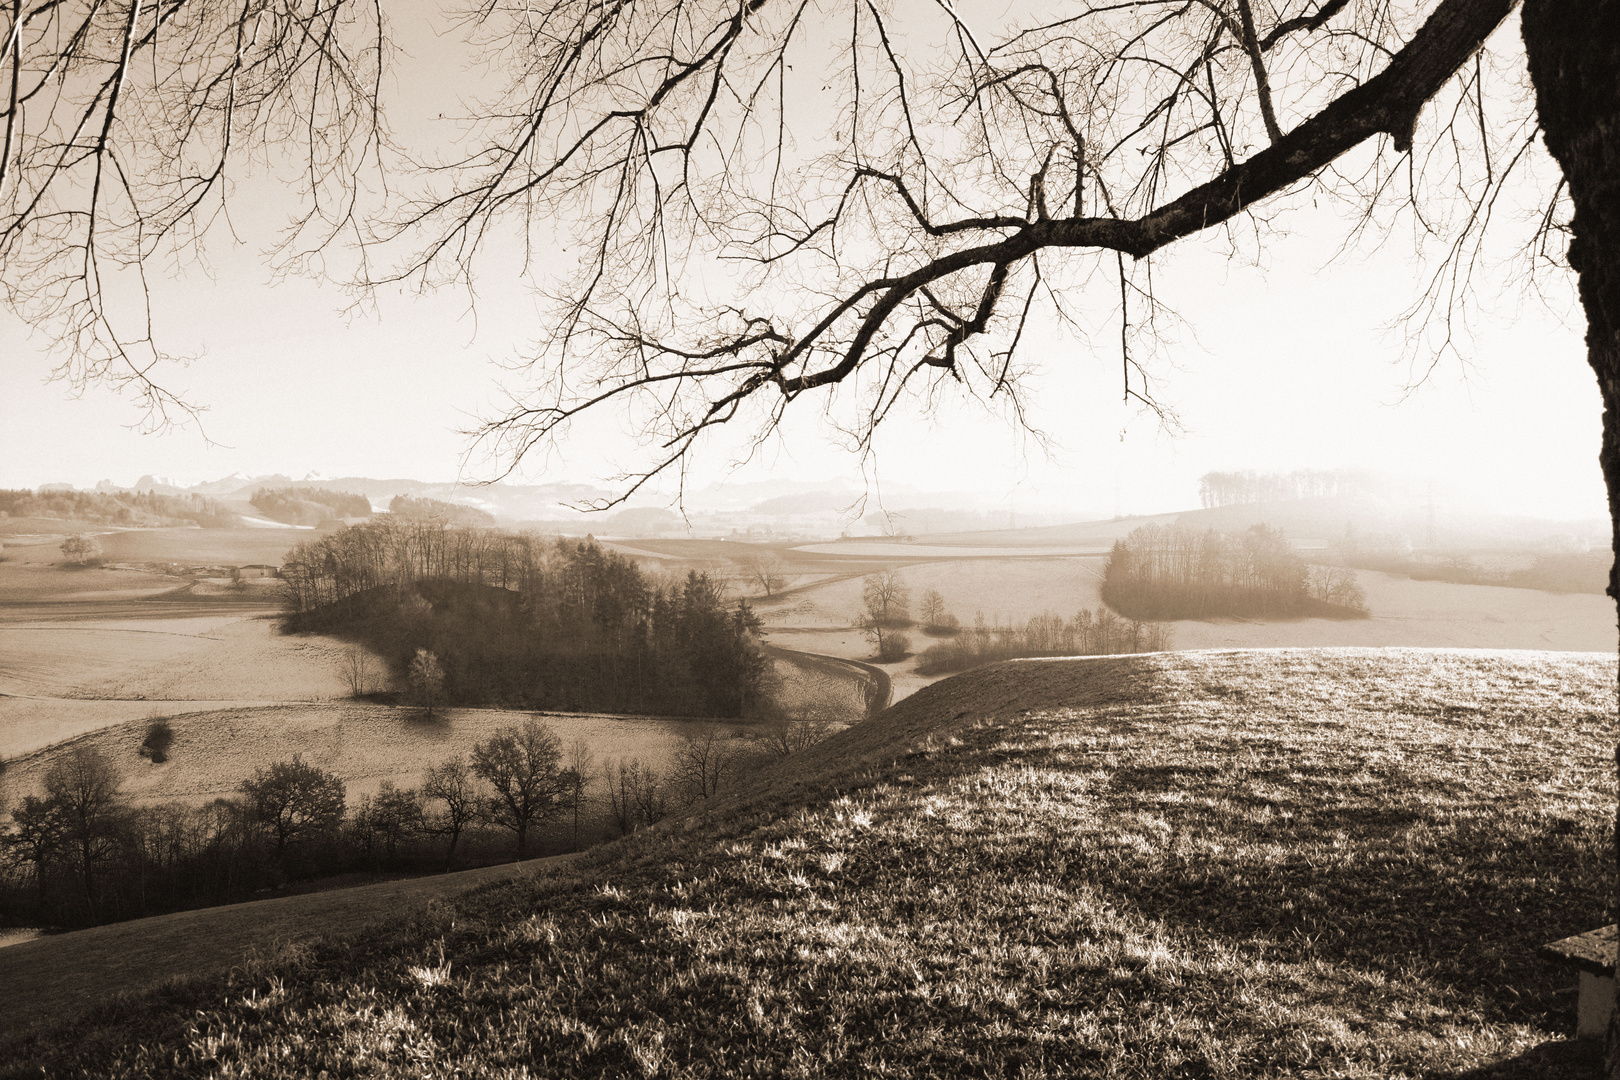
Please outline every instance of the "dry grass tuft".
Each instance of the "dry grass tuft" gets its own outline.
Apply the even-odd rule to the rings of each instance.
[[[485,889],[392,929],[240,975],[225,990],[181,989],[13,1051],[13,1075],[176,1076],[600,1076],[1577,1077],[1594,1068],[1590,1049],[1562,1041],[1573,1023],[1569,978],[1535,957],[1539,943],[1587,928],[1607,910],[1615,690],[1612,658],[1542,653],[1298,651],[1017,661],[941,683],[806,753],[705,819],[676,822],[580,859],[574,876]]]

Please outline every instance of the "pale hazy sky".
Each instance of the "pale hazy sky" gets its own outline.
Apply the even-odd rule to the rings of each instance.
[[[984,493],[991,499],[1133,513],[1195,506],[1197,477],[1208,470],[1356,467],[1435,481],[1471,492],[1505,511],[1564,518],[1606,516],[1597,455],[1601,406],[1585,357],[1578,308],[1565,320],[1512,290],[1484,292],[1486,310],[1461,346],[1467,365],[1445,358],[1415,390],[1393,321],[1416,296],[1417,273],[1399,244],[1329,260],[1346,227],[1326,212],[1302,209],[1288,222],[1293,235],[1266,248],[1263,268],[1229,259],[1195,237],[1158,262],[1158,296],[1184,318],[1185,329],[1167,336],[1154,365],[1160,399],[1178,412],[1184,431],[1174,435],[1120,400],[1118,343],[1100,334],[1093,347],[1048,332],[1030,353],[1044,370],[1029,386],[1033,420],[1055,443],[1050,457],[1006,421],[969,404],[892,420],[864,474],[887,484]],[[272,284],[257,253],[270,235],[247,214],[236,222],[249,244],[213,249],[214,280],[194,271],[160,285],[159,310],[172,350],[201,353],[196,364],[167,374],[170,384],[208,407],[204,428],[141,436],[133,404],[99,388],[77,398],[46,378],[51,365],[45,346],[9,315],[0,318],[0,486],[134,481],[147,472],[189,483],[235,472],[454,478],[468,441],[458,431],[500,404],[498,367],[538,333],[541,308],[515,277],[481,278],[475,318],[463,294],[382,296],[374,313],[342,314],[347,298],[334,287],[298,278]],[[862,479],[862,465],[806,414],[736,476]],[[531,463],[514,479],[593,481],[612,473],[599,447],[625,440],[583,430],[561,460]],[[697,462],[696,483],[725,479],[732,455],[715,446]],[[464,475],[486,477],[490,467],[474,462]]]

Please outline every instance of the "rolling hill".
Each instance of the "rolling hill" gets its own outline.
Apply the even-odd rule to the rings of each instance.
[[[1428,650],[1292,649],[1007,662],[941,682],[787,762],[720,804],[586,854],[564,870],[394,914],[386,926],[125,1002],[5,1048],[4,1076],[869,1076],[1583,1076],[1595,1066],[1592,1047],[1572,1042],[1572,978],[1537,959],[1537,946],[1603,921],[1610,894],[1614,685],[1612,655]]]

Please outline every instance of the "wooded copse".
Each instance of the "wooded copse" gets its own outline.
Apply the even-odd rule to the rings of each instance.
[[[383,656],[401,681],[420,649],[433,654],[444,674],[438,701],[447,704],[501,704],[569,711],[600,711],[719,717],[766,715],[773,668],[760,647],[760,622],[744,601],[729,603],[723,582],[696,571],[679,580],[650,578],[635,562],[588,540],[557,539],[495,530],[449,526],[435,521],[380,518],[302,544],[289,552],[282,566],[288,631],[317,631],[362,642]]]
[[[1335,567],[1309,567],[1279,530],[1259,524],[1236,536],[1182,526],[1149,524],[1134,530],[1125,538],[1115,542],[1105,569],[1101,597],[1109,606],[1128,618],[1150,620],[1243,616],[1310,616],[1352,618],[1367,616],[1365,597],[1351,570]]]
[[[369,500],[365,495],[317,488],[289,487],[285,488],[258,488],[250,498],[250,503],[268,518],[287,524],[302,525],[315,525],[338,518],[369,517],[373,511]]]

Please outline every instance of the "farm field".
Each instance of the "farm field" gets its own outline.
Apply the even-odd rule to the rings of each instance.
[[[198,556],[231,556],[212,565],[232,566],[266,559],[279,564],[281,556],[259,542],[265,533],[246,530],[157,529],[97,532],[105,557],[137,555],[154,561],[75,569],[61,565],[60,534],[7,535],[0,559],[0,755],[10,759],[101,728],[180,713],[340,698],[349,693],[341,672],[344,644],[330,640],[279,635],[273,621],[274,599],[266,581],[234,589],[226,579],[161,571],[166,565],[184,569]]]
[[[1358,571],[1358,579],[1366,592],[1371,618],[1354,620],[1182,620],[1171,623],[1173,649],[1327,647],[1437,647],[1612,652],[1618,647],[1612,602],[1605,596],[1422,581],[1371,571]],[[1105,556],[962,557],[898,564],[911,592],[914,609],[925,589],[936,589],[965,627],[981,612],[991,625],[1020,623],[1049,610],[1067,618],[1080,608],[1098,609]],[[776,646],[867,660],[873,647],[852,625],[861,606],[861,576],[855,574],[793,590],[779,600],[754,600]],[[912,673],[911,660],[882,666],[892,675],[895,701],[938,679]],[[917,630],[910,631],[913,651],[920,652],[933,640]]]
[[[337,701],[349,695],[342,671],[345,645],[332,639],[276,633],[267,582],[234,589],[225,580],[184,574],[192,563],[227,566],[280,561],[288,545],[305,535],[291,530],[122,530],[99,537],[119,568],[69,569],[60,566],[59,535],[9,535],[0,562],[0,754],[13,757],[103,726],[125,724],[165,713],[272,708],[283,703]],[[740,573],[745,559],[764,552],[780,558],[789,584],[773,598],[752,597],[774,647],[867,661],[872,647],[852,625],[861,603],[861,576],[875,569],[901,565],[915,604],[925,589],[937,589],[964,626],[982,612],[990,624],[1020,622],[1049,610],[1063,615],[1098,606],[1102,555],[1047,553],[1044,547],[846,542],[795,548],[716,541],[638,541],[620,548],[678,575],[692,568],[730,574],[739,593],[758,593]],[[1314,646],[1417,646],[1608,651],[1617,643],[1605,597],[1418,581],[1363,570],[1359,575],[1374,616],[1367,620],[1183,621],[1172,624],[1176,649]],[[788,701],[846,701],[859,691],[839,684],[834,670],[779,662]],[[910,660],[882,666],[891,679],[895,701],[938,679],[918,676]],[[911,647],[920,653],[932,640],[914,630]]]
[[[178,714],[258,707],[277,703],[258,701],[174,701],[152,702],[139,700],[117,701],[39,697],[0,696],[0,757],[9,761],[102,728],[135,721],[144,721]]]
[[[0,693],[82,699],[191,700],[309,700],[346,696],[348,688],[341,671],[346,644],[331,639],[281,635],[271,614],[159,619],[82,620],[28,623],[0,623]]]
[[[375,791],[384,779],[414,787],[428,767],[530,714],[495,710],[453,710],[439,723],[418,723],[413,710],[352,702],[344,668],[348,643],[317,635],[282,635],[277,628],[272,594],[260,583],[233,589],[225,579],[152,572],[136,566],[186,564],[199,559],[226,566],[261,560],[279,563],[290,531],[272,534],[273,546],[265,547],[266,530],[156,529],[102,534],[104,553],[150,561],[116,568],[62,568],[58,536],[9,537],[0,564],[0,755],[11,765],[0,777],[0,807],[37,788],[54,752],[64,744],[97,746],[124,772],[124,790],[133,800],[203,802],[233,792],[254,770],[297,755],[346,779],[351,799]],[[600,760],[636,757],[661,769],[690,723],[570,715],[550,718],[564,742],[583,736]],[[785,698],[792,702],[860,703],[857,683],[832,677],[829,667],[778,662]],[[176,737],[169,762],[156,766],[135,753],[151,720],[168,718]]]
[[[1107,555],[1109,543],[1092,543],[1049,545],[1032,544],[1028,545],[876,541],[845,541],[796,546],[793,551],[823,554],[834,554],[890,560],[909,560],[929,558],[972,559],[997,558],[1029,558],[1083,555]]]
[[[559,871],[405,910],[360,937],[317,943],[277,962],[143,996],[6,1047],[0,1075],[337,1075],[360,1066],[373,1075],[493,1074],[544,1061],[547,1075],[890,1075],[1198,1076],[1207,1078],[1586,1077],[1598,1067],[1601,1046],[1573,1041],[1574,977],[1537,956],[1541,943],[1598,925],[1611,897],[1613,656],[1511,651],[1301,649],[1018,661],[960,674],[774,768],[717,805],[586,853]],[[67,947],[72,935],[20,948]]]
[[[255,564],[281,565],[287,551],[297,544],[325,534],[321,529],[286,527],[269,529],[211,529],[189,528],[127,530],[101,538],[105,560],[112,562],[246,565]]]
[[[201,804],[230,794],[256,771],[300,754],[303,761],[343,778],[350,801],[375,792],[385,779],[401,786],[418,786],[429,767],[457,754],[469,758],[473,745],[503,727],[537,716],[557,733],[565,748],[576,738],[586,739],[600,764],[612,759],[638,757],[662,768],[683,735],[704,723],[576,714],[541,714],[480,709],[444,709],[434,721],[422,721],[414,709],[343,702],[232,708],[171,716],[168,721],[175,735],[168,761],[157,765],[138,755],[147,720],[131,720],[84,732],[66,746],[94,746],[120,772],[122,793],[133,803],[178,802]],[[13,806],[21,794],[41,789],[44,773],[65,744],[58,743],[10,761],[0,780],[0,804]],[[740,737],[749,731],[747,724],[724,724],[722,730]]]

